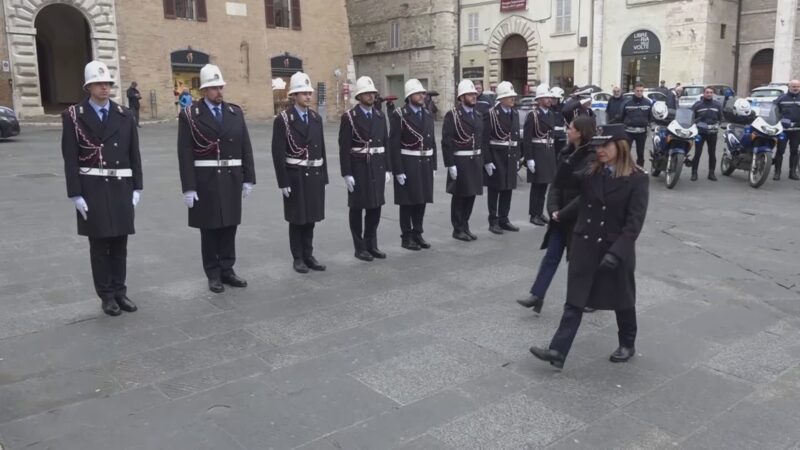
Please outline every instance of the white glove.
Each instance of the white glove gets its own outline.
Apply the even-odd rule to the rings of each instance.
[[[535,173],[535,161],[533,160],[528,160],[527,162],[527,166],[528,170],[532,173]]]
[[[290,187],[286,187],[284,188],[280,188],[281,192],[284,197],[289,198],[291,192],[291,188]]]
[[[489,163],[484,165],[485,170],[490,177],[492,176],[496,168],[494,164],[493,163]]]
[[[187,208],[193,208],[195,202],[200,200],[199,199],[199,198],[196,191],[187,191],[183,193],[184,197],[184,204],[185,204]]]
[[[453,180],[457,179],[457,168],[456,166],[452,166],[447,168],[450,176]]]
[[[134,190],[133,192],[132,199],[132,203],[135,208],[138,204],[140,200],[141,195],[141,191],[139,190]]]
[[[80,213],[84,220],[88,220],[87,219],[88,206],[85,200],[82,196],[78,196],[74,197],[70,197],[70,199],[74,204],[74,206],[79,213]]]
[[[395,176],[395,177],[399,185],[401,185],[401,186],[405,185],[406,179],[407,178],[405,174],[399,174]]]
[[[388,184],[392,179],[392,173],[388,171],[386,172],[385,173],[385,184]]]
[[[355,182],[354,177],[348,175],[344,177],[344,179],[348,192],[354,192],[354,190]]]
[[[248,182],[244,182],[242,185],[242,198],[246,198],[252,193],[253,189],[253,184]]]

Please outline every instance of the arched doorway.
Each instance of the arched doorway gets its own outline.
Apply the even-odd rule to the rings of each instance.
[[[527,53],[528,51],[528,43],[520,34],[512,34],[506,38],[501,49],[501,79],[512,83],[516,92],[524,92],[524,87],[527,83],[528,63]]]
[[[85,95],[83,89],[83,71],[85,64],[91,60],[92,50],[89,24],[80,11],[74,7],[62,4],[55,4],[44,7],[37,15],[34,22],[36,30],[36,45],[41,102],[45,113],[58,113],[69,105],[81,101]]]
[[[750,66],[749,90],[768,84],[771,82],[774,49],[762,49],[753,56]]]
[[[622,66],[621,71],[621,87],[627,91],[633,90],[634,86],[640,83],[647,87],[655,87],[659,86],[661,42],[655,34],[647,30],[640,30],[630,34],[623,44],[621,51]]]
[[[303,60],[288,53],[270,58],[274,112],[277,115],[289,106],[288,89],[290,78],[294,73],[303,71]],[[400,83],[402,93],[402,79]],[[390,84],[390,89],[394,88]]]
[[[173,87],[176,104],[180,95],[184,90],[188,90],[194,99],[200,98],[200,69],[210,61],[209,55],[203,52],[193,50],[190,46],[185,50],[179,50],[171,52],[170,57],[173,82]]]

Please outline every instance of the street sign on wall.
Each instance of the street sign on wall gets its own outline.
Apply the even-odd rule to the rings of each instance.
[[[527,6],[527,0],[501,0],[501,12],[507,12],[521,10],[525,10]]]
[[[631,34],[625,41],[620,52],[624,56],[640,55],[661,54],[660,41],[655,34],[647,30],[640,30]]]

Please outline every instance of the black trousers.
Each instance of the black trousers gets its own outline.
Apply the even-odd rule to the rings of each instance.
[[[137,126],[139,125],[140,121],[140,110],[137,106],[137,108],[132,108]]]
[[[778,141],[777,151],[774,158],[776,170],[780,171],[782,164],[783,158],[787,145],[789,146],[790,160],[790,170],[795,170],[798,165],[798,148],[800,145],[800,131],[785,131],[786,140]]]
[[[379,224],[381,212],[381,207],[367,209],[349,208],[349,223],[354,245],[356,251],[364,251],[373,249],[377,249],[377,229]]]
[[[415,205],[401,205],[399,208],[399,216],[401,232],[402,233],[401,237],[405,239],[415,236],[421,236],[423,232],[423,223],[426,207],[426,203]]]
[[[118,236],[119,237],[101,238],[89,238],[91,267],[94,285],[97,294],[103,301],[121,297],[126,295],[126,273],[127,245],[128,235]]]
[[[487,200],[489,215],[489,225],[495,225],[501,223],[509,223],[508,217],[510,209],[512,193],[512,190],[505,190],[499,191],[492,188],[488,188]]]
[[[454,231],[461,232],[469,230],[469,221],[473,208],[476,196],[461,196],[453,195],[451,199],[451,221]]]
[[[633,145],[635,142],[636,150],[636,164],[641,167],[645,166],[644,165],[645,145],[647,136],[647,132],[642,133],[627,133],[628,137],[628,142],[631,147],[631,150],[633,150]]]
[[[547,189],[548,185],[541,183],[531,183],[530,197],[529,202],[529,216],[534,217],[543,214]]]
[[[214,229],[201,229],[201,250],[203,262],[203,267],[208,279],[218,280],[223,276],[234,274],[233,267],[236,261],[235,238],[238,226],[227,227]]]
[[[577,307],[570,304],[565,304],[564,311],[558,328],[550,344],[549,348],[557,351],[565,356],[569,353],[581,322],[583,312],[583,308]],[[618,335],[619,345],[623,347],[630,348],[634,348],[637,331],[637,327],[635,307],[627,309],[615,311],[618,328]]]
[[[289,229],[290,247],[293,258],[306,260],[312,256],[313,252],[313,241],[315,222],[300,225],[294,224],[289,224]]]
[[[708,135],[699,134],[699,140],[696,145],[696,150],[692,164],[692,169],[693,173],[697,173],[704,144],[707,144],[708,150],[708,162],[709,174],[714,173],[716,166],[716,157],[717,137],[717,133],[706,134]]]

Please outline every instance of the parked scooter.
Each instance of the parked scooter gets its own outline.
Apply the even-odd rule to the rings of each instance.
[[[694,112],[688,108],[681,108],[674,112],[674,120],[668,121],[670,115],[665,102],[657,102],[653,107],[653,118],[656,125],[653,134],[653,149],[651,153],[651,161],[652,175],[657,176],[663,171],[665,175],[665,184],[668,189],[674,188],[679,181],[683,166],[691,161],[690,153],[699,130],[694,123]]]
[[[747,171],[749,184],[752,188],[757,188],[764,184],[768,177],[772,166],[773,152],[779,140],[785,139],[784,131],[776,105],[772,104],[764,104],[757,115],[746,99],[738,99],[734,102],[733,111],[725,110],[726,120],[730,121],[724,133],[725,145],[721,161],[721,171],[723,175],[729,176],[737,169]]]

